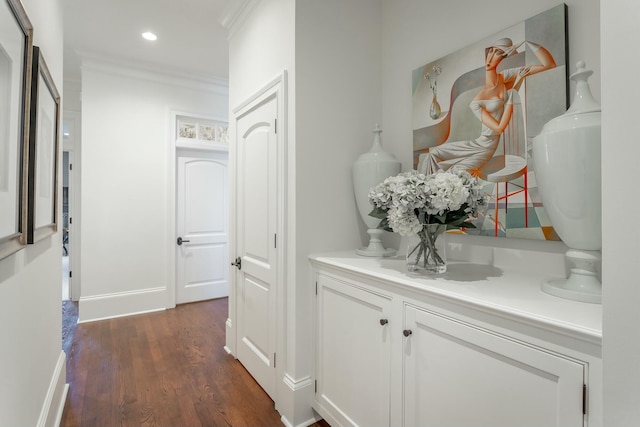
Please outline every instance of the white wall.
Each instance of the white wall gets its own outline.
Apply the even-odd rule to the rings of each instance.
[[[289,373],[298,379],[312,375],[313,366],[312,339],[313,286],[308,258],[309,253],[337,250],[352,250],[363,245],[362,236],[366,228],[356,207],[351,174],[352,165],[358,156],[372,148],[374,124],[381,122],[381,37],[380,2],[376,0],[337,0],[323,1],[305,0],[296,2],[296,84],[295,88],[296,108],[296,213],[295,300],[296,304],[289,321],[296,325],[295,333],[290,336],[288,350],[295,353],[295,365],[291,364]],[[313,390],[310,386],[307,404],[311,401]]]
[[[295,61],[295,0],[262,0],[253,2],[249,1],[244,4],[257,4],[253,10],[246,10],[232,26],[229,41],[229,64],[230,134],[232,142],[235,134],[234,110],[276,78],[286,71],[287,75],[282,102],[286,103],[286,117],[279,118],[280,123],[286,123],[285,141],[287,154],[287,194],[288,204],[286,214],[288,221],[285,227],[286,243],[284,247],[287,254],[295,254],[295,200],[296,196],[295,163],[295,104],[294,89],[296,80]],[[295,359],[285,350],[284,337],[289,335],[287,331],[279,330],[277,347],[279,363],[275,407],[285,419],[294,421],[296,409],[293,393],[283,382],[282,374]],[[227,346],[233,353],[235,349],[235,283],[233,274],[230,278],[229,321],[227,325]],[[235,256],[235,244],[234,199],[232,195],[230,239],[230,257]],[[231,170],[233,173],[236,151],[233,142],[229,152]],[[295,267],[286,271],[286,283],[294,283]],[[288,308],[278,307],[287,311],[278,313],[278,324],[284,324],[284,316],[290,316]],[[230,183],[232,190],[235,185],[235,177],[232,172]]]
[[[81,99],[82,95],[81,90],[81,80],[64,79],[64,89],[63,98],[65,102],[65,111],[77,112],[81,112]]]
[[[289,71],[289,83],[292,88],[295,83],[294,56],[295,37],[294,32],[294,0],[261,0],[246,21],[236,26],[229,40],[230,60],[229,71],[229,107],[231,111],[236,108],[243,102],[266,84],[285,70]],[[289,98],[291,112],[293,109],[293,98]]]
[[[640,38],[640,3],[626,0],[603,0],[601,5],[602,95],[603,250],[603,259],[604,409],[606,426],[627,427],[637,426],[640,419],[640,340],[636,331],[640,322],[640,311],[637,306],[640,301],[640,289],[637,269],[640,252],[640,229],[626,221],[626,217],[633,217],[640,207],[637,182],[634,175],[640,155],[637,131],[638,109],[634,102],[640,97],[640,89],[632,78],[627,78],[627,70],[637,70],[640,66],[640,58],[637,54],[637,42]]]
[[[230,106],[232,110],[284,70],[288,71],[289,89],[288,104],[287,256],[286,330],[283,338],[286,343],[285,375],[298,393],[293,397],[293,390],[282,387],[275,406],[290,424],[297,425],[309,419],[311,391],[311,316],[312,293],[308,256],[312,252],[359,247],[362,243],[360,230],[364,227],[355,206],[351,178],[351,166],[358,156],[370,148],[373,140],[372,128],[381,120],[380,10],[378,1],[360,0],[303,1],[285,0],[262,0],[247,20],[232,31],[230,39]]]
[[[1,339],[0,368],[0,426],[36,426],[46,406],[50,384],[56,381],[55,376],[61,375],[64,382],[64,354],[61,349],[61,234],[57,233],[0,261],[0,299],[3,303],[0,312],[0,335]],[[24,7],[34,27],[34,44],[41,48],[57,88],[61,92],[63,88],[62,69],[62,2],[58,0],[23,0]]]
[[[640,417],[640,370],[636,368],[640,355],[640,341],[631,333],[640,322],[640,312],[636,307],[640,292],[635,268],[640,239],[638,228],[627,221],[638,208],[637,189],[630,171],[637,169],[635,154],[639,152],[634,122],[637,110],[633,104],[639,96],[632,72],[639,68],[636,42],[640,37],[637,23],[640,19],[640,5],[624,0],[609,0],[601,5],[599,0],[572,0],[564,2],[568,5],[570,56],[568,66],[572,72],[578,59],[585,60],[594,73],[590,80],[592,91],[596,98],[601,98],[603,107],[603,236],[604,340],[604,425],[619,426],[633,426]],[[433,2],[417,0],[382,0],[382,105],[385,146],[403,161],[405,170],[411,166],[411,71],[430,60],[440,57],[558,4],[555,0],[535,2],[505,0]],[[244,74],[245,79],[236,80],[238,90],[245,86],[250,93],[252,84],[260,86],[263,77],[270,78],[277,70],[270,69],[266,76],[259,76],[260,71],[239,68],[237,63],[231,70],[231,77]],[[558,250],[553,244],[511,239],[507,242],[476,238],[473,243],[490,246],[496,244],[511,246],[517,249],[543,248],[547,245],[551,253]],[[287,33],[291,17],[288,9],[282,26],[274,25],[281,34]],[[326,173],[347,174],[342,165]],[[322,85],[323,74],[315,75],[319,88],[332,88]],[[300,81],[303,67],[296,59],[297,76]],[[295,136],[300,139],[308,127],[308,122]],[[243,46],[232,41],[231,53]],[[292,58],[288,56],[280,67],[288,67]],[[241,64],[255,66],[249,56]],[[328,238],[340,236],[326,228]],[[299,140],[294,146],[301,151],[304,142]],[[307,58],[313,64],[326,59],[320,56],[315,60]],[[259,43],[247,48],[253,55]],[[296,102],[305,104],[302,96],[296,94]],[[304,1],[297,1],[297,7],[307,6]],[[288,47],[293,41],[292,37],[283,44]],[[298,128],[306,120],[303,116],[298,122]],[[341,57],[342,50],[338,47],[335,55]],[[354,127],[344,126],[353,132],[360,131]],[[295,55],[306,55],[299,48]],[[296,18],[304,19],[304,14],[297,13]],[[290,169],[300,168],[300,164],[293,164]],[[317,116],[317,121],[321,123],[325,117]],[[305,286],[302,276],[298,286]],[[304,32],[295,35],[304,39]],[[272,47],[268,54],[279,49]],[[374,94],[380,88],[372,88]]]
[[[175,236],[169,235],[173,225],[169,204],[174,178],[170,176],[171,110],[226,119],[228,101],[227,88],[122,67],[93,60],[83,62],[82,79],[82,131],[80,212],[82,217],[81,242],[82,251],[80,263],[81,274],[80,321],[90,320],[166,308],[170,299],[167,294],[174,282],[171,266]]]
[[[352,166],[358,156],[372,148],[374,125],[381,122],[381,31],[380,2],[376,0],[339,0],[321,1],[306,0],[296,2],[296,69],[297,83],[295,88],[296,106],[296,265],[297,311],[295,321],[300,327],[295,344],[297,375],[308,375],[312,368],[310,350],[312,335],[302,327],[311,323],[312,288],[308,257],[309,253],[358,248],[364,245],[362,237],[366,228],[356,207],[351,172]],[[387,138],[383,132],[383,144]]]

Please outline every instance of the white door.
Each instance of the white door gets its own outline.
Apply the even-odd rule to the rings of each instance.
[[[276,244],[277,216],[277,154],[278,146],[275,126],[278,96],[274,94],[238,118],[236,123],[237,171],[236,194],[237,199],[236,232],[236,254],[241,264],[237,272],[237,356],[240,361],[267,393],[274,399],[275,386],[276,310],[277,256]]]
[[[176,303],[184,303],[228,296],[228,232],[227,219],[228,157],[226,152],[178,152],[177,165],[177,222],[178,244],[176,269],[177,273],[176,296]]]

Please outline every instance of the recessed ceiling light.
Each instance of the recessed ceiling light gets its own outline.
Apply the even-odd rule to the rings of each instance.
[[[157,36],[154,33],[150,32],[144,32],[143,34],[142,32],[142,37],[146,39],[146,40],[153,41],[157,40]]]

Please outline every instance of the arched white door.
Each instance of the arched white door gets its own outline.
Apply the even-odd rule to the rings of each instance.
[[[276,306],[278,267],[277,234],[278,206],[278,178],[277,174],[278,146],[276,131],[276,122],[278,111],[278,96],[273,94],[240,116],[237,121],[236,138],[237,157],[236,162],[236,206],[236,254],[239,268],[236,273],[237,323],[237,356],[240,361],[269,395],[275,400],[276,362]]]
[[[178,243],[176,270],[177,275],[176,292],[177,304],[228,296],[228,259],[228,166],[227,153],[185,150],[178,152],[177,165],[177,223]]]

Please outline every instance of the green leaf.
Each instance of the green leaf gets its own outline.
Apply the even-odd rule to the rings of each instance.
[[[388,220],[389,219],[385,218],[381,220],[377,228],[382,229],[386,231],[393,232],[393,230],[389,225]]]
[[[369,216],[380,219],[385,219],[387,216],[387,210],[383,209],[379,207],[374,207],[374,208],[369,214]]]

